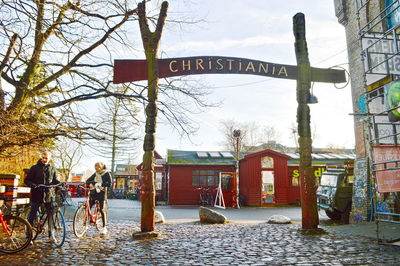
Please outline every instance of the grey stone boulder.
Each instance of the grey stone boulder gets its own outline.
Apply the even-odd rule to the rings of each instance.
[[[156,224],[165,223],[165,219],[162,213],[163,212],[157,211],[155,211],[155,222]]]
[[[226,218],[223,214],[219,213],[218,212],[205,207],[201,207],[200,206],[199,211],[200,222],[204,223],[221,224],[225,223],[227,219]]]
[[[291,223],[291,219],[285,216],[281,215],[274,215],[270,217],[267,222],[273,224],[287,224]]]

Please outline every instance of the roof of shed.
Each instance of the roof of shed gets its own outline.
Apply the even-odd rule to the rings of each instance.
[[[172,165],[236,165],[236,153],[228,151],[192,151],[172,150],[168,150],[167,160],[167,164]],[[340,154],[312,153],[312,164],[325,164],[339,161],[341,162],[355,159],[355,154]],[[239,153],[239,159],[241,159],[259,155],[274,155],[289,159],[288,165],[298,165],[300,157],[299,153],[284,153],[284,154],[271,150],[263,150],[265,151],[250,153]]]
[[[236,154],[232,152],[226,151],[192,151],[172,150],[168,150],[167,160],[169,165],[236,165]],[[241,153],[240,155],[242,158],[243,156]]]

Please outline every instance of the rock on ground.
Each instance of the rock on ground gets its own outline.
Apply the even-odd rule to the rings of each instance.
[[[275,215],[271,216],[268,220],[268,223],[277,224],[287,224],[291,223],[291,219],[285,216],[281,215]]]
[[[162,213],[163,212],[157,211],[155,211],[155,222],[156,224],[165,223],[165,219]]]
[[[200,222],[205,223],[210,223],[214,224],[219,223],[219,224],[224,223],[226,222],[227,218],[222,214],[208,208],[202,207],[201,208],[200,206],[199,211]]]

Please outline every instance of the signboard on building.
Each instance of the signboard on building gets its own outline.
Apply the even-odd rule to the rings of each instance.
[[[362,39],[362,46],[365,52],[363,55],[364,57],[364,68],[367,75],[367,84],[370,84],[382,78],[387,75],[392,74],[400,74],[400,55],[397,54],[400,46],[399,42],[396,43],[391,35],[385,36],[381,34],[374,34],[372,35],[365,35]]]
[[[72,178],[72,182],[81,182],[81,176],[73,176]]]
[[[376,164],[376,180],[379,193],[396,192],[400,192],[400,170],[396,165],[395,161],[400,159],[400,149],[397,147],[382,146],[378,147],[374,147],[373,150],[374,161]]]

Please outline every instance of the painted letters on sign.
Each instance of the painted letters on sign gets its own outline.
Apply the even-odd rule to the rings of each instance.
[[[158,59],[159,67],[159,78],[185,75],[202,74],[224,74],[228,73],[235,74],[248,74],[268,76],[278,78],[297,79],[297,70],[296,66],[277,64],[242,58],[209,56],[203,57],[190,57],[180,58]],[[119,83],[131,81],[147,80],[147,67],[146,60],[115,60],[114,73],[114,83]]]
[[[159,78],[187,75],[200,74],[249,74],[296,80],[297,78],[297,66],[291,65],[286,65],[260,61],[243,58],[212,56],[203,56],[199,57],[188,57],[180,58],[158,59]],[[114,60],[114,84],[144,80],[148,80],[147,69],[147,64],[146,60]],[[311,68],[311,80],[319,82],[334,82],[339,83],[345,81],[345,76],[343,70],[327,69]]]
[[[379,193],[394,192],[400,192],[400,169],[396,169],[395,161],[400,159],[400,149],[397,147],[384,146],[386,147],[374,147],[373,152],[376,165],[376,177],[378,189]],[[381,162],[387,162],[384,164],[378,164]],[[392,161],[392,163],[389,162]]]

